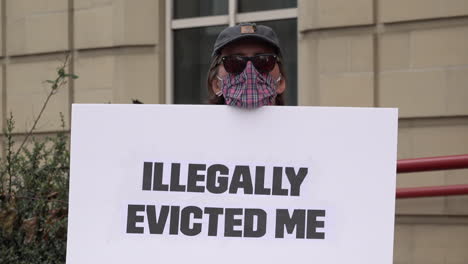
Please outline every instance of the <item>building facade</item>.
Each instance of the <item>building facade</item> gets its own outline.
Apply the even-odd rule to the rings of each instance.
[[[61,130],[60,111],[64,114],[69,131],[71,103],[131,103],[134,98],[144,103],[203,103],[206,97],[205,76],[214,40],[223,27],[246,21],[272,26],[277,32],[283,48],[288,76],[287,102],[292,105],[378,107],[399,107],[398,159],[468,153],[468,0],[192,0],[1,0],[1,54],[1,116],[3,129],[10,112],[15,116],[18,139],[31,127],[47,95],[49,87],[45,80],[54,78],[57,66],[70,54],[67,70],[79,76],[60,89],[52,98],[37,128],[38,135],[48,135]],[[425,198],[397,201],[394,263],[423,263],[468,264],[468,197]],[[398,175],[397,187],[410,187],[468,183],[468,169]]]

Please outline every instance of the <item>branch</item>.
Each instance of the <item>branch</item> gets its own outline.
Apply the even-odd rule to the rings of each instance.
[[[39,113],[39,114],[35,120],[33,125],[22,142],[20,146],[13,157],[15,158],[17,157],[29,138],[31,136],[37,125],[39,120],[41,117],[51,97],[57,92],[58,88],[66,84],[65,77],[77,78],[77,76],[70,74],[66,74],[65,71],[65,67],[67,66],[69,58],[69,55],[67,55],[63,64],[59,69],[58,67],[58,77],[54,80],[48,80],[47,82],[52,84],[50,92],[47,97]]]

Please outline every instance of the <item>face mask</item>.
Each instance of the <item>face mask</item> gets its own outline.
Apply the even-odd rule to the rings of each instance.
[[[276,81],[272,77],[270,73],[260,73],[249,60],[244,70],[244,71],[237,75],[231,74],[230,73],[224,78],[217,77],[220,81],[221,92],[217,96],[223,95],[226,103],[228,105],[251,109],[266,105],[273,105],[277,95],[276,90],[281,79],[281,75]]]

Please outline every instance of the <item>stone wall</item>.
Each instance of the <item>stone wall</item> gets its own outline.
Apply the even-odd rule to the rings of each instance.
[[[6,117],[11,111],[14,115],[18,132],[22,133],[30,128],[48,93],[48,86],[44,81],[55,77],[56,68],[63,62],[66,53],[70,54],[68,71],[78,74],[80,78],[69,83],[53,96],[38,126],[38,132],[45,133],[54,132],[61,129],[59,111],[65,115],[68,129],[70,121],[70,107],[72,103],[131,103],[132,99],[137,99],[146,103],[163,103],[164,97],[164,26],[165,16],[164,1],[146,0],[1,0],[1,51],[2,61],[0,78],[2,86],[1,103],[2,126],[4,126]]]
[[[398,159],[443,155],[468,154],[468,0],[299,0],[299,103],[303,105],[399,107],[399,130]],[[417,263],[460,264],[468,262],[468,197],[422,198],[397,201],[397,214],[395,240],[395,263]],[[468,183],[468,170],[455,170],[423,173],[401,174],[397,177],[397,187],[412,187]]]

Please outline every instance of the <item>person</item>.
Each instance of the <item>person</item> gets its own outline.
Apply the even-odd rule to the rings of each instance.
[[[284,105],[284,93],[286,89],[286,75],[283,64],[282,54],[277,35],[270,27],[253,23],[242,23],[235,26],[229,27],[223,30],[216,39],[207,76],[208,102],[212,104],[223,104],[245,108],[253,109],[266,105]]]

